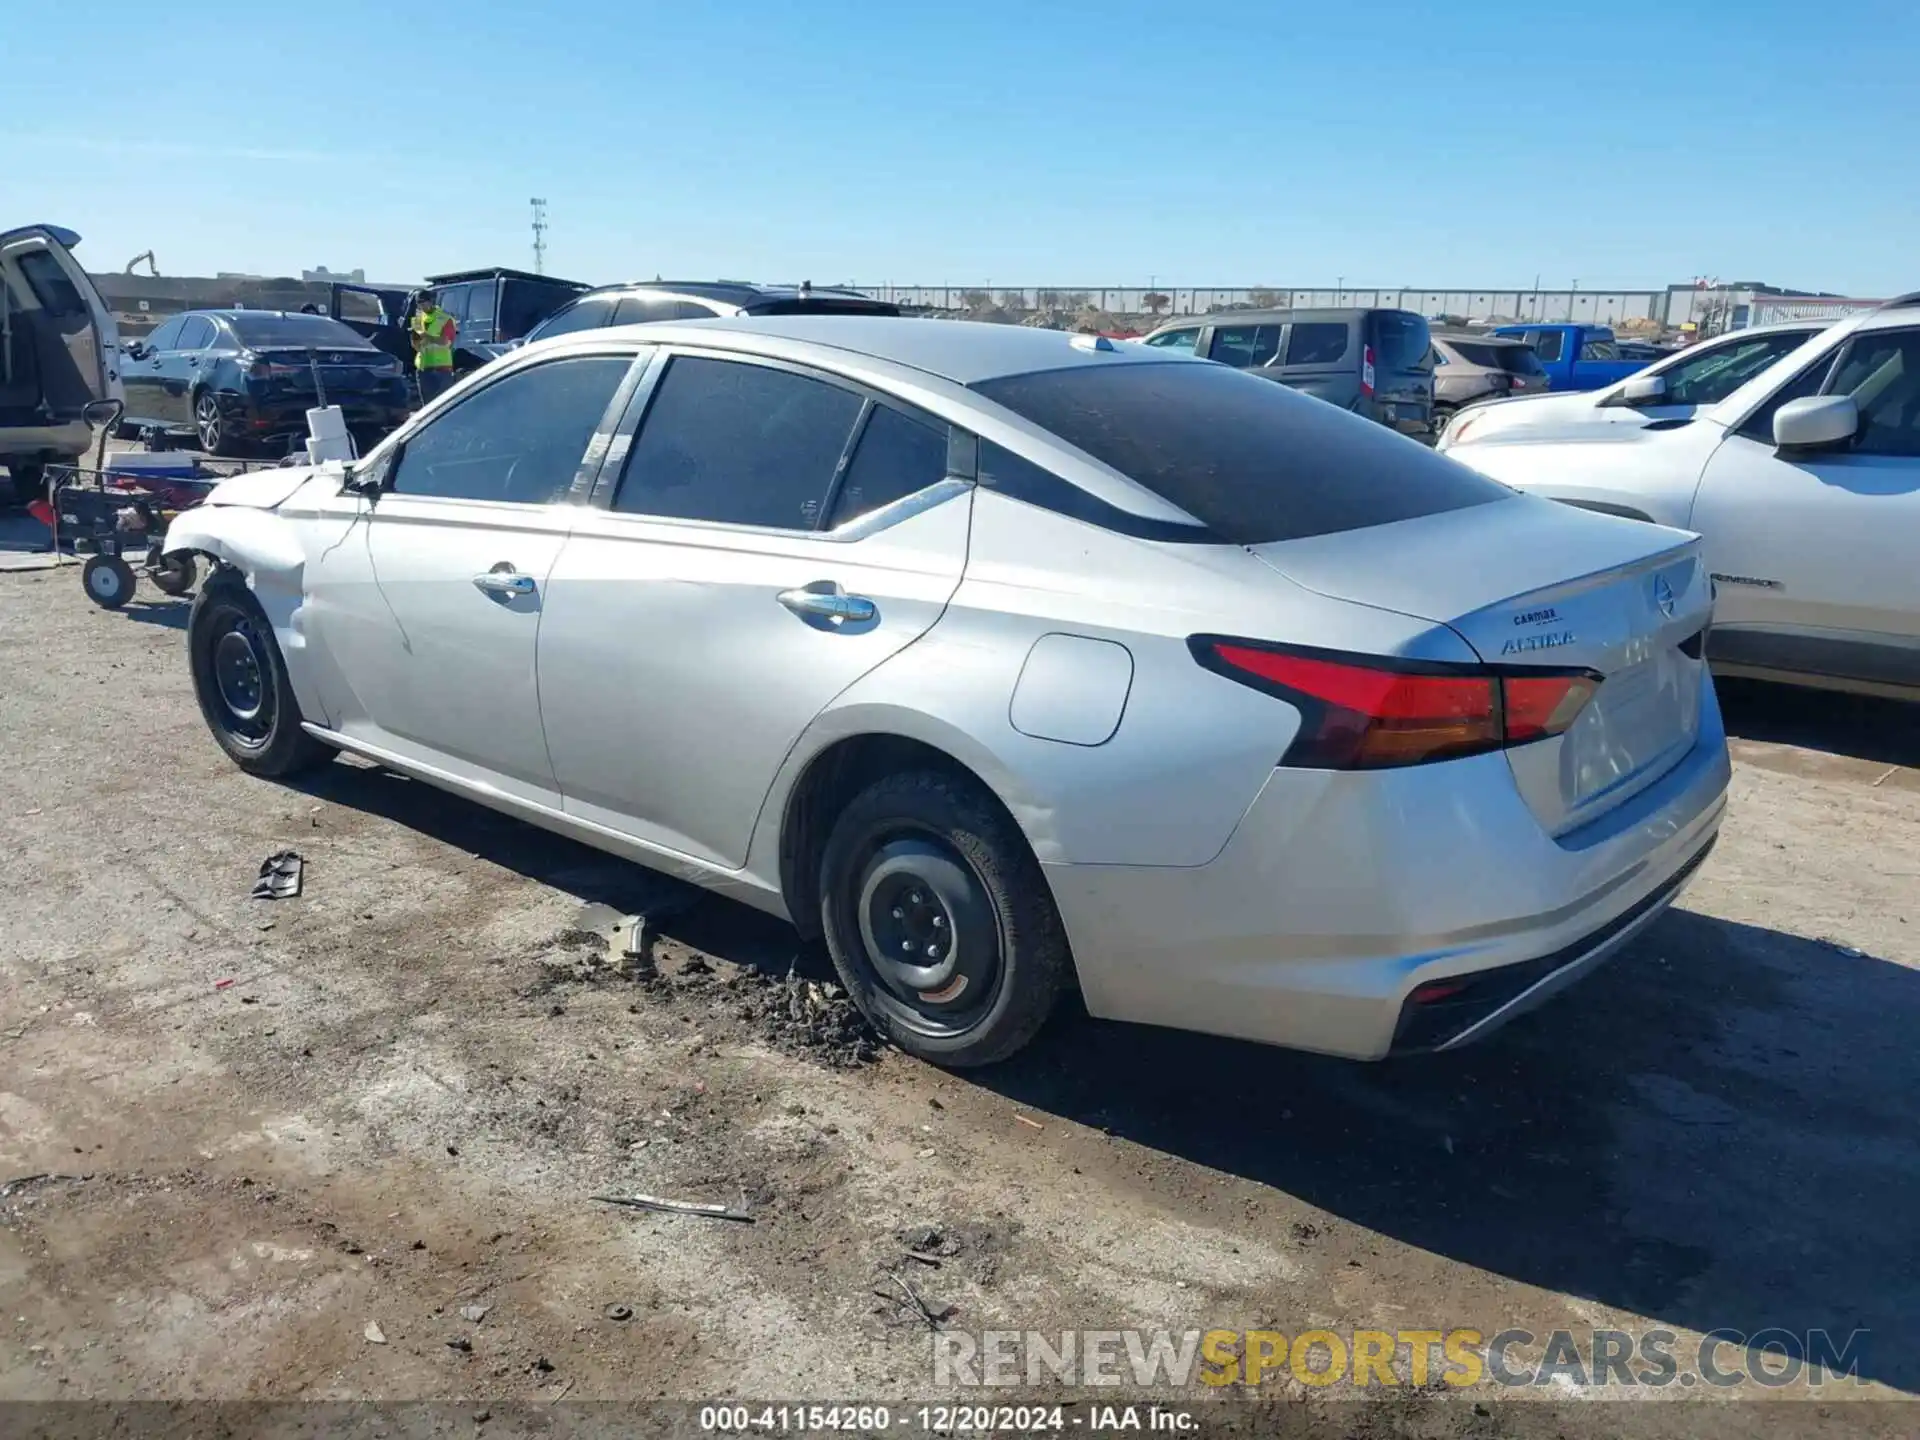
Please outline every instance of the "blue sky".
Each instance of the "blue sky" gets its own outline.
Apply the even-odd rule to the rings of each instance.
[[[529,197],[549,200],[549,270],[594,282],[662,275],[990,285],[1376,285],[1653,287],[1704,273],[1869,295],[1919,286],[1920,5],[1889,3],[1512,3],[1267,4],[1052,0],[902,3],[604,0],[411,4],[180,6],[98,0],[80,27],[61,6],[17,7],[5,23],[13,56],[100,56],[87,86],[71,61],[8,65],[0,116],[0,221],[52,219],[81,230],[88,266],[106,270],[151,247],[165,273],[292,272],[318,263],[400,281],[469,264],[530,264]]]

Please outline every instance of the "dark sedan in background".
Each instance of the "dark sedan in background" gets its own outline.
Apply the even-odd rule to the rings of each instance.
[[[205,452],[232,455],[245,448],[285,446],[306,435],[305,411],[319,404],[339,405],[362,449],[406,418],[412,404],[402,365],[337,320],[313,314],[242,310],[203,310],[173,316],[144,339],[126,344],[121,368],[126,404],[122,430],[193,439]]]

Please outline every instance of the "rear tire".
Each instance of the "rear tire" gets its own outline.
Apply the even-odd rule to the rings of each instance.
[[[264,777],[283,777],[330,761],[335,750],[306,733],[280,650],[264,612],[245,586],[228,579],[210,582],[195,599],[188,625],[189,655],[196,696],[213,737],[242,770]]]
[[[210,390],[201,390],[194,396],[194,422],[196,435],[202,450],[211,455],[224,457],[236,454],[237,449],[220,409],[218,397]]]
[[[995,1063],[1020,1050],[1041,1029],[1070,980],[1072,962],[1066,936],[1040,867],[1010,816],[976,781],[936,771],[907,771],[883,777],[858,794],[842,811],[825,846],[818,885],[822,927],[835,967],[857,1006],[879,1033],[905,1051],[935,1064],[959,1068]]]

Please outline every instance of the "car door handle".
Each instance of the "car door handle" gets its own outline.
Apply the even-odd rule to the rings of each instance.
[[[877,606],[867,597],[809,588],[798,588],[781,591],[776,598],[781,604],[797,615],[843,622],[864,622],[873,620],[877,614]]]
[[[473,584],[485,593],[515,596],[532,595],[536,590],[536,580],[531,576],[506,570],[485,572],[473,577]]]

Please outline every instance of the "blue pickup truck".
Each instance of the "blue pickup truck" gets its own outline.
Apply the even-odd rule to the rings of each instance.
[[[1589,391],[1604,388],[1646,367],[1648,360],[1621,358],[1612,329],[1603,326],[1547,323],[1500,326],[1491,331],[1494,335],[1522,339],[1533,348],[1548,376],[1551,391]]]

